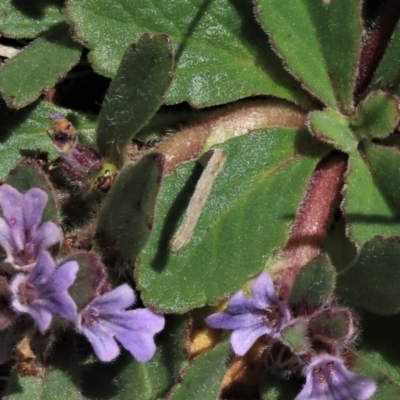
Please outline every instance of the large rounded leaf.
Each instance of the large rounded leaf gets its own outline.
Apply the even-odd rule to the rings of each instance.
[[[181,220],[202,168],[197,164],[191,163],[180,166],[175,173],[164,179],[159,193],[153,232],[141,255],[135,275],[145,303],[163,311],[180,312],[209,303],[215,303],[221,298],[238,290],[247,280],[261,271],[267,258],[276,250],[285,244],[287,236],[306,186],[316,164],[327,148],[317,142],[304,130],[280,128],[256,132],[230,140],[218,147],[225,151],[227,158],[224,168],[217,178],[190,241],[180,253],[171,253],[168,245]]]
[[[268,94],[306,104],[310,104],[306,93],[300,89],[299,85],[282,67],[279,59],[268,46],[268,38],[257,25],[254,19],[251,2],[240,0],[172,0],[155,2],[151,0],[132,1],[116,0],[69,0],[66,10],[67,19],[74,27],[75,36],[91,50],[89,57],[97,71],[110,77],[115,74],[126,47],[146,32],[167,34],[171,39],[174,46],[176,65],[174,80],[166,100],[170,103],[187,101],[197,106],[204,106],[224,103],[256,94]]]

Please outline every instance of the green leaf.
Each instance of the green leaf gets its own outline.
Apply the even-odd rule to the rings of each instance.
[[[285,400],[294,399],[300,393],[302,384],[299,381],[292,379],[288,381],[274,374],[268,373],[264,378],[260,385],[260,392],[261,400]]]
[[[9,107],[16,108],[21,108],[31,103],[39,97],[43,89],[50,88],[54,86],[56,82],[78,62],[81,50],[81,46],[70,38],[69,29],[67,25],[63,23],[52,28],[23,49],[20,53],[7,61],[0,71],[0,92]]]
[[[189,399],[194,400],[215,400],[219,399],[219,391],[224,375],[226,374],[229,361],[230,345],[230,341],[224,341],[216,346],[211,350],[195,359],[193,363],[184,373],[183,380],[173,388],[168,400],[185,400]]]
[[[48,152],[50,159],[57,157],[57,153],[53,144],[45,132],[53,125],[49,118],[51,113],[55,113],[64,114],[79,130],[79,137],[82,142],[91,142],[94,135],[95,117],[72,111],[55,106],[46,102],[39,102],[31,105],[21,110],[10,110],[0,98],[0,116],[1,121],[0,134],[0,179],[4,179],[8,173],[22,157],[26,156],[35,157],[37,150]]]
[[[7,37],[24,39],[27,38],[34,38],[40,33],[46,30],[56,24],[63,21],[63,16],[61,10],[63,6],[64,0],[37,0],[33,1],[13,0],[0,0],[0,34]]]
[[[308,335],[308,322],[306,319],[298,318],[288,326],[282,330],[282,339],[286,345],[290,346],[294,353],[303,353],[311,350],[311,344]]]
[[[44,190],[48,196],[48,201],[44,210],[42,220],[45,221],[52,221],[58,223],[59,217],[56,200],[56,194],[48,178],[43,170],[35,160],[31,158],[25,158],[20,161],[16,167],[10,171],[6,179],[6,182],[21,192],[24,193],[30,189],[35,187]]]
[[[180,372],[187,366],[188,336],[189,319],[185,316],[167,316],[165,330],[156,338],[157,351],[151,360],[146,363],[140,363],[134,360],[131,354],[124,351],[112,364],[105,364],[92,359],[83,365],[81,378],[83,393],[87,399],[140,400],[159,399],[165,395],[173,386],[178,381]]]
[[[322,1],[308,0],[256,0],[256,16],[263,28],[269,33],[272,45],[281,56],[292,74],[297,77],[308,90],[328,106],[334,109],[340,108],[344,112],[349,112],[352,108],[353,86],[358,60],[362,29],[360,11],[360,1],[337,0],[333,1],[328,5],[324,5]]]
[[[314,310],[324,305],[329,300],[332,295],[335,283],[336,274],[334,269],[327,258],[321,256],[316,258],[315,258],[305,265],[296,276],[288,302],[293,307],[304,307],[309,310]]]
[[[38,369],[35,376],[18,376],[14,370],[12,373],[6,391],[6,400],[54,400],[56,393],[56,398],[62,400],[84,400],[76,380],[80,370],[76,368],[78,364],[78,359],[77,352],[72,341],[65,337],[62,339],[58,338],[58,342],[52,350],[53,362],[51,366],[38,365]]]
[[[128,47],[124,55],[116,75],[112,81],[99,116],[99,121],[97,129],[97,143],[100,154],[117,164],[122,162],[126,146],[137,132],[151,119],[163,102],[165,93],[170,85],[172,78],[172,70],[173,66],[171,45],[169,39],[166,35],[154,36],[147,34],[140,38],[138,44]]]
[[[337,149],[341,150],[348,153],[355,151],[357,149],[358,141],[351,129],[349,127],[348,119],[336,111],[328,109],[324,111],[314,111],[309,114],[309,127],[314,136],[323,141],[332,145]]]
[[[362,341],[358,344],[358,357],[353,368],[355,372],[360,373],[375,379],[378,385],[378,389],[373,399],[379,400],[396,399],[400,391],[400,371],[398,367],[400,360],[400,343],[398,339],[398,333],[400,329],[400,316],[383,316],[360,311],[363,325]]]
[[[178,228],[202,168],[196,163],[182,164],[174,173],[163,180],[157,203],[154,227],[148,243],[141,254],[135,276],[145,303],[165,312],[180,312],[207,304],[214,304],[220,299],[238,290],[251,277],[262,271],[266,260],[276,249],[284,245],[304,191],[317,162],[327,149],[314,140],[305,130],[277,128],[272,130],[258,131],[230,140],[218,147],[225,151],[227,158],[224,168],[215,181],[210,196],[204,206],[191,240],[180,253],[172,253],[169,249],[169,242]]]
[[[89,58],[98,72],[111,77],[115,74],[126,47],[145,33],[165,33],[170,37],[174,46],[176,69],[174,73],[174,81],[168,94],[167,103],[174,103],[186,101],[197,107],[202,107],[230,102],[245,97],[261,94],[267,94],[294,101],[306,106],[312,106],[309,96],[302,90],[297,82],[283,69],[280,61],[267,44],[267,37],[257,25],[254,19],[251,3],[241,0],[194,0],[186,3],[181,0],[171,0],[155,4],[152,0],[133,1],[129,2],[121,0],[69,0],[66,10],[67,19],[74,27],[76,37],[91,50]]]
[[[356,116],[352,119],[351,127],[359,139],[376,138],[384,138],[393,132],[399,121],[400,113],[399,100],[395,97],[386,93],[376,92],[369,95],[365,101],[359,105]]]
[[[385,315],[396,314],[400,312],[400,293],[398,285],[400,277],[400,245],[398,238],[384,239],[379,236],[365,243],[354,263],[339,274],[337,280],[337,291],[344,299],[365,309],[381,315]]]
[[[354,259],[356,257],[357,251],[356,247],[346,235],[346,224],[345,219],[342,214],[341,214],[339,219],[335,218],[334,219],[326,232],[322,246],[322,250],[328,255],[330,260],[338,272],[342,270],[350,264]]]
[[[391,40],[381,61],[378,68],[375,73],[372,80],[371,84],[371,88],[375,90],[383,88],[388,89],[399,86],[400,68],[400,60],[398,56],[400,49],[400,22],[398,22],[393,34]]]
[[[373,179],[367,166],[359,154],[354,153],[349,157],[348,175],[347,173],[344,203],[342,206],[348,225],[347,231],[351,239],[360,245],[377,235],[388,236],[394,236],[398,234],[398,219],[393,211],[382,196]]]
[[[390,206],[399,216],[400,212],[400,188],[399,184],[400,178],[400,153],[398,149],[394,147],[387,147],[368,142],[363,148],[372,176],[383,197]]]
[[[112,265],[126,267],[130,262],[134,262],[146,243],[152,231],[156,198],[159,190],[163,168],[164,158],[163,154],[153,153],[142,158],[140,162],[134,165],[128,165],[121,172],[107,197],[99,214],[96,232],[96,240],[103,252],[103,256],[107,259],[112,260]]]

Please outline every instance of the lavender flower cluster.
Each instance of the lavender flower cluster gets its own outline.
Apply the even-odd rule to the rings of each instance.
[[[101,361],[108,362],[116,358],[120,351],[117,341],[140,362],[147,362],[155,353],[154,335],[164,328],[164,317],[146,309],[126,310],[135,303],[135,293],[126,283],[93,299],[79,310],[69,292],[77,277],[79,266],[76,261],[69,261],[58,266],[48,249],[61,241],[62,234],[58,226],[52,222],[41,223],[44,210],[48,200],[47,194],[39,188],[33,188],[22,194],[8,184],[0,186],[0,204],[4,218],[0,218],[0,243],[6,254],[5,262],[11,265],[13,269],[7,282],[10,300],[10,310],[13,315],[10,319],[10,323],[20,314],[25,313],[30,315],[41,333],[45,333],[49,328],[56,314],[73,325],[77,331],[85,335],[91,344],[97,356]],[[9,324],[1,327],[5,330]]]
[[[231,298],[226,309],[222,312],[210,315],[206,320],[209,326],[215,328],[232,330],[231,341],[232,348],[237,355],[241,356],[245,354],[262,335],[271,338],[271,349],[275,347],[282,347],[288,350],[287,354],[298,361],[297,365],[302,366],[302,371],[306,378],[306,383],[295,400],[366,400],[371,398],[376,390],[376,383],[370,378],[355,374],[348,370],[338,348],[334,346],[329,347],[330,352],[322,351],[296,352],[290,344],[286,342],[283,333],[285,329],[298,323],[303,324],[306,318],[292,318],[288,304],[278,298],[270,275],[264,272],[252,284],[252,297],[246,297],[241,290]],[[308,342],[307,333],[304,338]],[[340,310],[343,314],[348,311]]]
[[[52,324],[54,315],[60,317],[88,339],[97,357],[105,363],[113,360],[121,353],[117,341],[141,363],[151,359],[156,350],[154,336],[164,328],[164,317],[148,309],[129,309],[135,302],[135,293],[129,285],[125,284],[95,296],[88,303],[78,307],[70,293],[80,269],[77,261],[67,261],[58,266],[50,251],[52,247],[61,242],[63,237],[59,227],[51,221],[42,223],[42,218],[48,199],[47,193],[38,188],[33,188],[22,194],[8,184],[3,184],[0,188],[0,204],[4,218],[0,218],[0,243],[6,254],[5,263],[11,265],[12,271],[6,281],[9,298],[9,307],[6,312],[12,315],[8,323],[1,325],[1,337],[5,338],[8,326],[21,314],[28,314],[33,320],[41,333],[45,333]],[[290,372],[301,370],[307,382],[295,400],[366,400],[371,398],[376,390],[376,384],[372,379],[353,373],[347,369],[342,347],[335,345],[313,347],[308,337],[313,328],[312,318],[326,312],[328,307],[313,312],[311,317],[294,315],[288,303],[278,298],[272,278],[265,271],[252,284],[252,296],[248,297],[241,291],[233,296],[224,311],[210,315],[205,321],[213,328],[232,330],[231,343],[234,352],[239,356],[245,355],[260,337],[268,337],[271,344],[266,360],[272,357],[273,349],[285,349],[294,360]],[[298,351],[286,340],[284,332],[297,324],[306,326],[304,340],[310,351]],[[329,312],[347,318],[351,327],[351,315],[348,310],[332,307]],[[343,340],[347,346],[354,334],[352,327]],[[0,361],[4,361],[5,356],[0,354]],[[10,354],[9,348],[4,348],[5,353]]]

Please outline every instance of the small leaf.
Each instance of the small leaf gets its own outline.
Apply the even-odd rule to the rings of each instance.
[[[386,315],[395,314],[400,312],[400,292],[398,287],[398,283],[400,279],[400,242],[396,239],[384,239],[379,236],[365,243],[354,263],[339,274],[337,281],[337,291],[345,300],[360,306],[365,309],[381,315]]]
[[[58,222],[59,218],[56,200],[56,195],[48,178],[43,170],[35,160],[31,158],[24,158],[15,168],[10,171],[6,179],[6,182],[21,192],[24,193],[30,189],[35,187],[44,190],[48,196],[48,201],[43,213],[42,221],[49,221]]]
[[[378,68],[375,73],[371,84],[371,88],[376,90],[379,89],[391,89],[394,87],[398,88],[400,73],[400,61],[398,55],[400,51],[400,22],[398,22],[391,39],[389,43],[385,53],[380,63]]]
[[[40,33],[46,30],[54,25],[63,21],[63,16],[61,10],[63,6],[64,0],[41,0],[29,1],[3,0],[0,3],[0,34],[6,37],[26,39],[27,38],[34,38]]]
[[[296,307],[305,308],[308,310],[314,310],[321,307],[329,300],[332,295],[335,283],[336,274],[334,269],[326,257],[317,257],[312,260],[303,267],[297,275],[288,301],[291,307]]]
[[[357,139],[349,126],[347,118],[336,112],[330,109],[323,111],[314,111],[309,114],[309,124],[310,130],[313,134],[316,137],[323,141],[332,145],[337,149],[341,150],[348,153],[355,151],[357,148],[358,143]]]
[[[91,358],[82,367],[81,379],[84,398],[93,399],[138,400],[161,399],[173,386],[178,380],[181,372],[188,364],[186,355],[189,347],[188,337],[189,321],[187,314],[182,316],[166,316],[166,327],[156,339],[157,350],[152,359],[146,363],[140,363],[134,360],[130,353],[123,351],[119,358],[110,364],[105,364]]]
[[[111,83],[100,114],[97,130],[97,143],[100,154],[117,164],[122,161],[126,147],[135,134],[151,119],[163,102],[165,93],[171,83],[173,66],[170,39],[165,35],[154,36],[147,34],[140,38],[137,45],[132,45],[127,48],[115,77]]]
[[[256,16],[263,28],[269,33],[272,45],[281,56],[292,74],[297,77],[308,90],[328,106],[334,109],[340,108],[344,112],[351,112],[353,101],[353,90],[354,78],[356,71],[362,31],[359,1],[337,0],[333,1],[328,5],[324,5],[322,1],[308,0],[256,0]]]
[[[102,250],[106,259],[114,260],[112,265],[126,267],[129,262],[134,262],[136,258],[145,245],[152,231],[156,198],[159,190],[163,168],[164,158],[162,154],[153,153],[144,157],[138,164],[126,166],[121,172],[106,199],[100,212],[96,233],[96,240]]]
[[[400,107],[397,98],[386,93],[376,92],[368,96],[363,103],[359,105],[356,116],[352,119],[351,127],[359,139],[374,138],[383,138],[389,135],[394,130],[398,123],[400,118]]]
[[[311,344],[308,335],[308,320],[301,318],[297,318],[288,326],[282,330],[282,339],[286,345],[290,346],[291,349],[296,353],[303,353],[311,350]]]
[[[89,58],[97,72],[110,77],[114,76],[126,47],[147,32],[154,34],[165,33],[170,37],[174,47],[176,68],[174,72],[174,80],[167,97],[167,103],[172,104],[187,101],[197,107],[212,106],[259,94],[267,94],[294,101],[308,107],[314,106],[309,96],[291,76],[283,69],[279,59],[268,46],[268,38],[257,25],[254,19],[251,3],[243,0],[194,0],[187,2],[179,0],[160,1],[155,8],[153,0],[130,1],[116,0],[69,0],[66,9],[67,20],[74,26],[75,37],[90,49]]]
[[[73,41],[70,37],[67,24],[60,24],[48,31],[30,44],[14,57],[6,62],[0,71],[0,92],[9,107],[18,109],[31,103],[39,97],[43,89],[50,88],[54,86],[56,82],[78,62],[81,50],[81,46]]]
[[[345,309],[328,308],[320,311],[311,318],[309,322],[309,329],[311,338],[316,337],[318,341],[333,341],[345,343],[347,340],[351,339],[355,332],[353,325],[353,319],[349,310]]]
[[[164,178],[157,201],[157,210],[153,229],[149,241],[140,255],[140,260],[135,271],[135,277],[145,303],[162,311],[181,312],[208,304],[213,304],[239,290],[248,279],[262,271],[266,260],[275,250],[285,244],[300,201],[315,166],[328,149],[316,141],[303,129],[275,129],[258,131],[230,140],[218,146],[226,153],[227,159],[223,169],[214,182],[211,193],[202,210],[191,240],[180,253],[171,253],[169,243],[182,220],[184,213],[202,169],[198,163],[187,163],[178,167],[174,174]]]
[[[1,117],[0,138],[0,179],[4,179],[9,172],[23,156],[35,157],[37,150],[48,152],[50,159],[57,157],[58,155],[53,144],[46,133],[51,125],[49,117],[51,113],[56,113],[66,115],[74,124],[79,130],[79,138],[84,142],[91,142],[94,135],[95,117],[76,112],[58,107],[46,102],[39,102],[31,105],[21,110],[10,110],[0,98],[0,113]]]
[[[367,166],[359,154],[353,153],[350,157],[346,181],[344,202],[342,206],[348,226],[347,231],[351,239],[360,245],[369,240],[376,235],[389,236],[394,236],[398,234],[398,219],[390,206],[389,206],[377,187],[369,171]]]
[[[210,400],[219,398],[219,390],[229,362],[230,346],[229,341],[224,341],[211,350],[195,359],[193,363],[184,373],[183,380],[172,389],[171,393],[168,397],[168,400],[186,400],[190,398],[192,400]]]

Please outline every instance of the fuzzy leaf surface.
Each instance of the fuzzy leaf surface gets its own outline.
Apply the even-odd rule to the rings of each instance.
[[[127,46],[147,32],[154,34],[163,33],[169,36],[174,46],[176,68],[174,72],[174,81],[168,93],[167,103],[176,103],[187,101],[197,107],[201,107],[230,102],[240,98],[258,94],[267,94],[310,105],[310,98],[299,86],[297,82],[282,68],[280,61],[268,46],[268,38],[256,24],[250,2],[239,0],[173,0],[155,3],[149,0],[127,2],[123,0],[70,0],[67,5],[66,12],[67,19],[75,27],[75,36],[91,50],[89,57],[95,69],[100,73],[110,77],[114,76]]]
[[[122,162],[124,151],[129,142],[138,131],[151,119],[163,102],[165,93],[171,83],[173,66],[171,42],[166,35],[153,36],[148,34],[141,37],[137,45],[132,45],[127,48],[115,77],[111,83],[100,114],[97,130],[97,143],[100,154],[117,164]]]
[[[349,159],[346,181],[345,196],[342,207],[344,211],[346,220],[348,224],[347,232],[352,240],[360,245],[377,235],[388,236],[394,236],[398,234],[397,218],[394,212],[382,195],[377,186],[366,164],[358,153],[353,153]]]
[[[185,400],[189,399],[198,400],[215,400],[219,399],[219,390],[223,378],[227,370],[229,362],[230,346],[230,342],[227,340],[219,344],[209,351],[195,359],[193,363],[184,373],[183,380],[172,389],[172,394],[168,396],[168,400]]]
[[[70,38],[69,27],[65,24],[60,24],[51,29],[27,46],[18,54],[14,57],[8,60],[0,70],[0,92],[8,105],[10,107],[18,109],[31,103],[38,98],[44,89],[53,87],[57,81],[77,63],[79,59],[81,50],[81,46]]]
[[[0,0],[0,15],[2,16],[0,20],[0,33],[6,37],[17,38],[34,38],[40,33],[46,30],[56,24],[63,21],[63,16],[61,10],[63,6],[64,0],[38,0],[32,1],[4,0]]]
[[[351,123],[351,127],[359,139],[378,138],[383,138],[389,135],[394,130],[398,123],[400,115],[399,100],[394,96],[381,92],[375,92],[370,95],[363,103],[361,103],[357,111],[357,115]]]
[[[365,243],[354,263],[339,274],[337,281],[337,291],[344,299],[365,309],[372,312],[383,315],[388,315],[395,314],[400,312],[400,293],[398,289],[398,284],[400,277],[400,271],[399,267],[400,259],[400,242],[396,239],[384,239],[379,236]]]
[[[361,40],[361,34],[362,30],[360,12],[360,1],[353,1],[343,0],[333,1],[328,5],[324,5],[322,1],[306,0],[256,0],[256,16],[263,28],[269,33],[272,45],[280,55],[287,67],[309,91],[331,108],[349,112],[352,108],[352,91]]]
[[[362,340],[357,347],[357,356],[353,369],[354,372],[368,376],[374,379],[377,383],[377,390],[373,398],[377,400],[395,399],[399,396],[400,390],[400,374],[398,366],[400,362],[400,344],[398,338],[398,334],[400,327],[400,316],[383,316],[369,313],[364,311],[361,315],[363,326]],[[382,332],[385,332],[385,339],[382,341]]]
[[[367,143],[364,147],[365,156],[377,187],[378,187],[382,195],[397,215],[400,215],[400,205],[399,201],[400,197],[400,188],[398,184],[400,180],[400,153],[398,149],[394,147],[388,147],[379,145],[372,143]]]
[[[181,312],[207,304],[214,304],[223,297],[237,291],[247,280],[261,271],[266,260],[274,250],[284,245],[303,193],[314,167],[327,148],[313,139],[306,130],[278,128],[259,131],[227,141],[218,147],[226,152],[227,159],[224,168],[215,181],[210,196],[206,202],[196,226],[191,240],[180,253],[172,253],[169,249],[169,242],[179,226],[202,169],[200,165],[192,162],[178,167],[174,174],[165,178],[161,187],[156,207],[156,216],[151,236],[141,255],[135,275],[144,302],[161,311]],[[274,227],[273,235],[270,227]]]
[[[357,148],[358,142],[349,126],[347,118],[341,114],[329,109],[324,111],[314,111],[309,114],[309,122],[310,130],[313,134],[316,137],[323,141],[332,145],[336,148],[348,153],[356,150]]]
[[[336,273],[328,259],[321,257],[317,257],[304,266],[297,275],[288,301],[291,306],[306,307],[307,309],[314,310],[324,305],[332,295],[334,289]]]
[[[259,388],[259,392],[261,400],[279,400],[294,399],[299,393],[301,389],[302,385],[299,380],[293,379],[289,380],[284,380],[276,375],[272,373],[267,373],[260,384]]]
[[[104,252],[104,256],[115,264],[125,267],[130,262],[134,262],[146,243],[151,233],[153,225],[155,204],[160,185],[164,162],[164,155],[156,153],[143,157],[136,165],[128,165],[122,170],[106,200],[99,215],[96,233],[96,240]]]
[[[398,88],[399,84],[400,72],[400,60],[398,55],[400,51],[400,22],[398,22],[389,44],[376,72],[375,73],[371,84],[371,88],[376,90],[379,89],[387,89]]]
[[[94,399],[127,400],[145,400],[162,398],[166,393],[177,382],[179,374],[187,365],[186,351],[189,345],[188,340],[188,327],[189,321],[187,315],[183,316],[167,316],[165,329],[156,337],[157,350],[152,359],[146,363],[140,363],[133,359],[132,355],[126,352],[122,353],[117,360],[110,364],[105,364],[93,359],[83,365],[82,370],[82,387],[85,398]]]
[[[64,400],[83,400],[84,398],[78,385],[76,379],[79,375],[79,369],[77,368],[78,360],[78,356],[72,340],[69,339],[65,340],[61,340],[52,348],[52,356],[55,356],[54,361],[52,366],[47,366],[39,365],[40,369],[36,371],[37,376],[18,376],[15,371],[12,372],[10,380],[6,389],[6,394],[5,399],[10,400],[54,400],[56,392],[57,399]]]
[[[81,142],[88,143],[93,141],[95,122],[95,117],[89,116],[84,114],[61,108],[45,102],[37,102],[21,110],[10,110],[0,98],[0,119],[2,123],[0,127],[0,158],[2,161],[0,164],[0,179],[4,179],[10,170],[15,167],[16,163],[23,157],[27,156],[34,157],[37,150],[45,151],[49,153],[49,159],[53,159],[58,156],[53,144],[46,133],[47,130],[53,126],[49,118],[51,113],[56,113],[65,115],[75,126],[79,130],[78,134]]]

